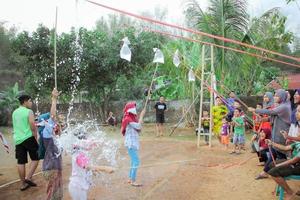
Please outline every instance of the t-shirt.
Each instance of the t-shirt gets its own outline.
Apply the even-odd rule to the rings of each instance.
[[[157,102],[154,107],[156,110],[156,114],[164,114],[164,112],[167,108],[166,104],[165,103]]]
[[[81,154],[77,152],[72,155],[72,171],[70,179],[70,184],[71,184],[80,188],[84,190],[88,190],[90,187],[92,183],[92,172],[81,166],[80,167],[80,163],[78,163],[78,159],[80,155]]]
[[[226,123],[225,122],[222,126],[221,133],[222,136],[227,136],[228,135],[228,131],[229,125]]]
[[[300,142],[296,142],[292,144],[291,143],[292,150],[292,154],[291,158],[298,157],[300,157]]]
[[[234,134],[237,135],[244,135],[245,131],[244,120],[242,117],[235,117],[237,118],[233,118],[233,121],[238,123],[240,125],[236,125],[236,123],[234,129]]]
[[[265,139],[261,139],[260,138],[259,143],[260,150],[267,149],[268,148],[268,144],[266,143]]]
[[[52,138],[53,136],[53,131],[55,127],[55,123],[52,118],[48,118],[50,119],[46,121],[47,120],[44,120],[44,124],[45,128],[43,130],[42,134],[43,138]]]
[[[27,139],[33,136],[31,129],[31,127],[29,121],[29,114],[33,111],[23,106],[21,106],[15,110],[12,115],[13,127],[13,137],[16,145],[20,144]]]
[[[210,119],[202,119],[202,121],[203,127],[208,128],[209,128],[210,123]]]

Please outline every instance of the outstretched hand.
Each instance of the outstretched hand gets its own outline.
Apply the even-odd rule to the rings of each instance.
[[[286,140],[288,136],[288,133],[285,131],[283,130],[279,132],[283,135],[283,136]]]

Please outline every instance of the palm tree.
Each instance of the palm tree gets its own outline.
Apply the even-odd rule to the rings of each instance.
[[[246,0],[210,0],[210,5],[207,11],[203,11],[199,4],[197,0],[187,0],[185,13],[186,15],[187,23],[194,28],[207,33],[237,40],[241,40],[243,37],[247,29],[249,21],[249,16],[247,13],[247,5]],[[239,64],[237,64],[238,60],[232,60],[235,56],[230,52],[223,49],[217,49],[216,56],[216,72],[217,78],[223,79],[225,75],[229,68],[233,68]],[[233,46],[225,43],[223,41],[207,38],[200,38],[203,40],[208,41],[225,46]]]

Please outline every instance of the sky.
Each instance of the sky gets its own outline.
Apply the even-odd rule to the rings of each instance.
[[[76,0],[0,0],[0,22],[6,22],[6,26],[14,25],[21,30],[34,31],[40,22],[49,27],[53,27],[55,19],[55,8],[58,7],[58,32],[66,32],[70,30],[70,27],[77,25],[83,26],[89,28],[93,28],[97,19],[112,12],[109,11],[89,3],[84,0],[78,0],[78,15],[76,15]],[[184,0],[91,0],[93,1],[105,4],[114,7],[136,13],[140,13],[144,11],[153,11],[156,6],[168,9],[168,16],[167,21],[181,25],[183,21],[183,16],[182,12],[184,7]],[[300,35],[300,8],[294,3],[286,5],[285,0],[249,0],[249,12],[252,17],[257,16],[274,7],[281,7],[282,13],[288,17],[287,24],[287,29],[299,35]],[[208,5],[209,0],[198,0],[202,8],[205,9]],[[298,0],[298,5],[300,5],[300,0]]]

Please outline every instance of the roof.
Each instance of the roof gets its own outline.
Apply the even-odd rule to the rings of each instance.
[[[300,87],[300,74],[289,74],[291,75],[287,75],[287,77],[286,77],[288,81],[288,89],[291,90],[299,89]],[[276,90],[277,89],[279,89],[283,87],[277,82],[279,81],[273,80],[269,83],[268,83],[266,87],[272,88]],[[276,79],[278,80],[282,79],[281,77],[279,78]]]
[[[292,74],[287,76],[288,82],[288,89],[299,89],[300,87],[300,74]]]

